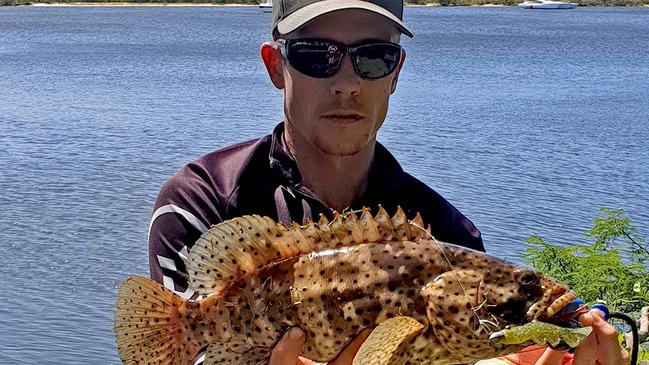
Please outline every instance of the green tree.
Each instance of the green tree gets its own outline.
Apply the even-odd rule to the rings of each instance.
[[[637,229],[624,214],[623,210],[600,209],[601,217],[594,218],[594,227],[586,233],[587,242],[561,245],[545,242],[540,236],[533,236],[528,241],[529,245],[524,256],[526,261],[540,271],[563,282],[576,292],[580,298],[589,303],[604,302],[611,311],[625,312],[635,318],[639,318],[642,307],[649,306],[649,250],[643,238],[637,235]],[[641,340],[646,339],[646,332]]]

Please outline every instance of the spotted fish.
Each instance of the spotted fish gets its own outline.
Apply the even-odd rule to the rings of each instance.
[[[190,286],[202,295],[197,301],[187,301],[147,278],[131,276],[119,288],[114,328],[119,355],[125,364],[191,364],[200,352],[205,351],[205,364],[266,364],[274,346],[288,328],[298,325],[307,333],[302,355],[317,361],[330,361],[364,328],[374,329],[354,360],[354,364],[425,364],[440,365],[469,363],[518,351],[531,343],[507,344],[489,339],[490,335],[514,325],[523,325],[534,320],[551,322],[560,310],[575,299],[575,294],[562,284],[531,269],[515,266],[480,252],[437,241],[424,226],[419,214],[410,222],[400,208],[392,218],[382,207],[374,216],[365,208],[359,216],[353,212],[335,215],[334,219],[287,227],[266,217],[244,216],[213,226],[192,247],[187,264]]]

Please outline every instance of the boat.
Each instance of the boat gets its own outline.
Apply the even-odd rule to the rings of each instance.
[[[518,8],[519,7],[526,9],[572,9],[577,7],[578,3],[569,3],[560,1],[552,0],[526,0],[525,2],[518,4]]]
[[[272,9],[272,0],[265,0],[265,1],[259,4],[259,8],[266,9]]]

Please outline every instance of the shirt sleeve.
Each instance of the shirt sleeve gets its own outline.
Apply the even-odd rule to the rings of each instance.
[[[151,279],[155,280],[185,299],[191,298],[194,293],[188,286],[186,264],[189,248],[207,229],[189,212],[173,205],[165,205],[155,210],[149,232],[149,262]]]
[[[149,265],[151,278],[185,299],[196,298],[195,292],[188,285],[188,278],[186,265],[189,251],[200,235],[207,231],[210,226],[221,221],[221,216],[218,211],[217,199],[208,183],[193,174],[182,171],[164,184],[158,196],[149,229]]]
[[[174,204],[164,204],[157,208],[152,217],[149,232],[149,257],[150,275],[152,279],[163,284],[167,288],[186,299],[196,299],[199,295],[188,286],[188,278],[186,265],[189,248],[208,228],[193,213]],[[200,353],[194,365],[202,365],[204,361],[204,354]]]

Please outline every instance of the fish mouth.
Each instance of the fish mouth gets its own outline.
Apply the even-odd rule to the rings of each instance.
[[[547,309],[545,314],[549,319],[557,314],[569,304],[577,298],[576,294],[572,291],[569,291],[553,300]]]
[[[552,316],[545,320],[546,322],[558,325],[569,328],[578,328],[582,326],[578,318],[583,314],[589,311],[588,305],[579,299],[576,298],[571,300],[557,311]]]
[[[580,316],[588,311],[588,305],[579,300],[573,291],[568,291],[553,298],[549,305],[544,312],[537,316],[538,320],[567,328],[577,328],[582,327],[579,318]]]
[[[542,298],[530,307],[527,313],[527,318],[531,320],[540,320],[546,322],[554,322],[554,317],[564,309],[569,304],[577,298],[575,292],[567,290],[556,289],[552,290],[544,291]],[[566,314],[563,312],[562,317]]]
[[[550,313],[552,309],[552,315],[544,321],[561,327],[575,329],[583,327],[579,319],[581,315],[589,311],[588,305],[581,300],[576,298],[574,292],[570,291],[553,301],[548,310]],[[548,344],[552,349],[563,351],[568,350],[570,351],[575,350],[563,340],[558,344],[554,345]]]

